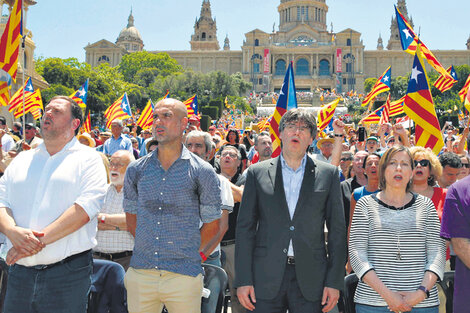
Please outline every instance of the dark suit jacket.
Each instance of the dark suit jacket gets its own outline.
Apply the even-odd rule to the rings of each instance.
[[[343,286],[346,258],[346,231],[338,170],[335,166],[307,157],[306,167],[298,200],[293,219],[290,218],[283,185],[281,162],[278,157],[249,167],[237,223],[236,236],[235,269],[236,274],[235,283],[236,287],[254,285],[256,297],[262,299],[273,299],[279,291],[286,265],[289,243],[292,238],[295,260],[295,267],[297,280],[303,295],[309,301],[321,300],[324,286],[341,290]],[[328,253],[325,244],[324,227],[325,221],[328,229]]]

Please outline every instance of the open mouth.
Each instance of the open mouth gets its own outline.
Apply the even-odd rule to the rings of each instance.
[[[398,181],[399,181],[403,180],[403,176],[401,175],[395,175],[393,178]]]
[[[294,138],[290,141],[296,143],[300,143],[300,141],[296,138]]]
[[[415,173],[415,175],[423,175],[424,174],[422,170],[417,170]]]
[[[111,177],[116,178],[120,177],[119,176],[119,173],[111,172],[110,175],[111,173]]]

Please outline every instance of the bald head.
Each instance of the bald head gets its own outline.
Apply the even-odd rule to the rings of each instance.
[[[171,98],[166,98],[161,100],[155,105],[155,109],[158,108],[167,108],[171,110],[174,114],[180,118],[188,117],[186,116],[188,115],[186,105],[181,102],[181,101]]]

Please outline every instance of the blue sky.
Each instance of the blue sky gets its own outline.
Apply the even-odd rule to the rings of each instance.
[[[120,30],[126,26],[129,13],[132,5],[135,24],[143,38],[146,50],[190,50],[189,42],[193,29],[195,18],[199,16],[202,0],[82,0],[78,1],[50,0],[36,0],[37,4],[29,8],[27,26],[32,32],[36,47],[35,56],[50,57],[75,57],[82,61],[86,58],[84,48],[87,44],[103,39],[115,42]],[[407,0],[408,13],[413,17],[416,32],[420,26],[421,38],[430,49],[448,49],[463,50],[470,31],[468,20],[470,9],[470,1]],[[329,10],[327,17],[328,30],[332,21],[334,31],[337,32],[350,27],[362,33],[362,37],[366,50],[376,49],[377,39],[380,32],[386,46],[390,33],[390,22],[394,12],[393,5],[397,0],[326,0]],[[270,33],[275,22],[277,31],[279,16],[277,10],[280,0],[264,0],[260,1],[246,0],[211,0],[212,13],[217,20],[219,42],[222,46],[226,33],[229,37],[232,50],[240,50],[245,33],[257,28]]]

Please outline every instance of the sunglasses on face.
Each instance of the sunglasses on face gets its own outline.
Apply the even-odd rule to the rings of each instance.
[[[468,163],[462,163],[462,166],[466,168],[470,168],[470,164]]]
[[[346,161],[351,161],[354,159],[350,157],[348,158],[341,158],[341,161],[345,162]]]
[[[25,126],[25,129],[28,130],[30,130],[34,128],[30,126],[29,126]]]
[[[428,167],[430,165],[430,161],[426,159],[422,159],[424,160],[419,160],[421,161],[414,160],[414,163],[415,167],[418,166],[419,163],[422,167]]]

